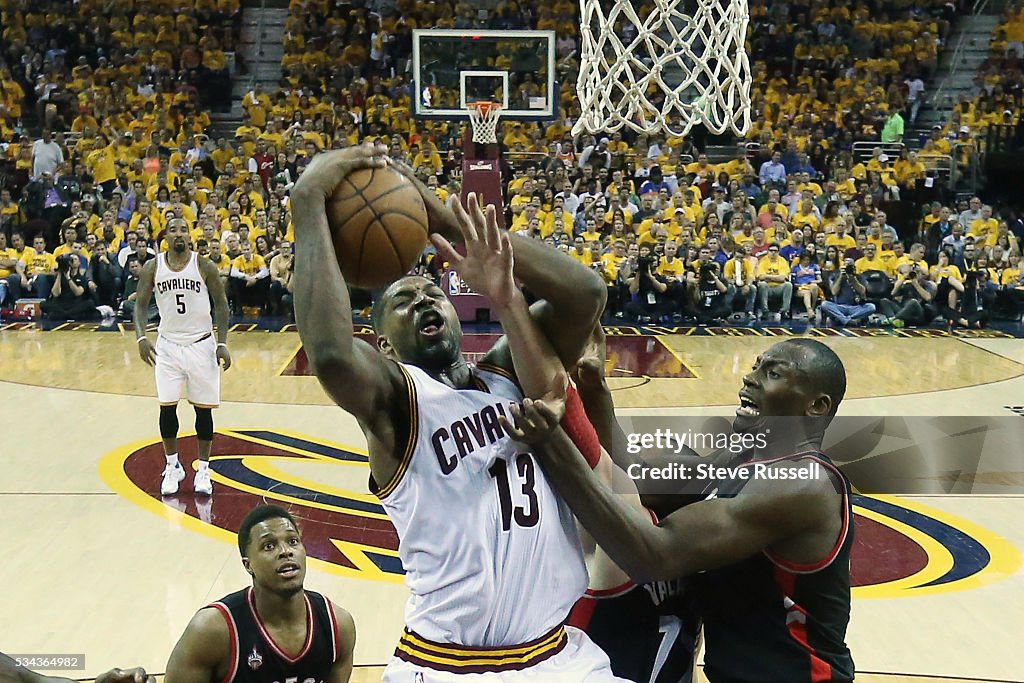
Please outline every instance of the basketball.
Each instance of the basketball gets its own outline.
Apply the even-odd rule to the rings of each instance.
[[[405,275],[414,265],[428,241],[428,223],[426,207],[411,180],[392,168],[357,170],[347,176],[335,189],[326,206],[328,221],[333,237],[336,256],[343,275],[350,285],[366,289],[383,287]]]

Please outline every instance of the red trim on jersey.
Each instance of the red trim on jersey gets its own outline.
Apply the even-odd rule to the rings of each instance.
[[[341,651],[341,640],[337,621],[333,604],[329,599],[323,596],[326,606],[332,634],[332,639],[333,653],[332,662],[337,662]]]
[[[246,595],[252,616],[265,641],[272,650],[284,660],[290,664],[294,664],[301,660],[309,651],[312,645],[315,626],[315,616],[307,593],[303,595],[307,613],[307,639],[300,653],[294,657],[287,655],[277,644],[266,629],[256,609],[254,598],[254,589],[250,586]]]
[[[570,612],[570,613],[565,625],[574,627],[583,631],[587,630],[596,608],[598,600],[590,595],[586,594],[577,600]]]
[[[777,459],[765,462],[773,463],[782,460],[798,460],[807,458],[817,461],[820,465],[833,473],[843,487],[842,498],[842,519],[841,530],[834,545],[828,554],[821,560],[817,562],[804,564],[793,562],[777,557],[770,550],[766,549],[762,552],[769,560],[778,567],[790,572],[800,574],[813,573],[828,567],[838,555],[848,535],[850,523],[849,514],[850,507],[848,497],[848,491],[843,478],[838,469],[821,458],[815,453],[809,453],[787,458]]]
[[[624,583],[615,587],[607,589],[600,589],[596,590],[587,588],[585,595],[596,599],[605,599],[617,597],[626,594],[638,586],[633,580],[629,580]]]
[[[797,576],[777,566],[773,573],[774,580],[784,595],[784,600],[792,604],[786,607],[786,626],[790,636],[807,652],[809,659],[810,683],[827,683],[833,680],[831,665],[819,657],[814,649],[809,643],[807,632],[807,612],[793,600]]]
[[[561,424],[569,437],[580,451],[591,468],[596,468],[600,460],[602,449],[595,429],[587,417],[582,402],[576,389],[570,384],[567,389],[566,400],[566,410]]]
[[[226,605],[218,602],[210,605],[219,611],[224,617],[228,627],[231,653],[231,664],[226,675],[220,683],[230,683],[234,678],[237,673],[239,657],[239,645],[238,632],[232,616]]]

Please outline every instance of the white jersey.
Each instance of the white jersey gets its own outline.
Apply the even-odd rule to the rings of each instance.
[[[587,588],[588,578],[574,517],[568,507],[554,491],[528,447],[509,438],[498,421],[498,415],[507,415],[507,406],[524,398],[514,382],[491,366],[474,369],[474,389],[454,390],[416,367],[402,364],[409,386],[412,421],[410,440],[394,479],[376,493],[400,536],[399,551],[411,595],[406,606],[406,627],[423,638],[438,642],[481,647],[508,646],[532,641],[558,627]]]
[[[157,256],[157,261],[154,285],[154,294],[160,312],[159,335],[177,344],[192,344],[213,331],[209,290],[200,271],[198,263],[198,254],[193,251],[186,266],[180,271],[172,271],[166,263],[166,253],[162,253]]]

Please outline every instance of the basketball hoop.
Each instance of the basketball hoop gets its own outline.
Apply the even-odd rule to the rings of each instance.
[[[611,133],[625,126],[643,134],[667,133],[684,136],[695,124],[702,123],[715,135],[730,129],[737,135],[744,135],[750,126],[750,70],[745,44],[749,15],[747,0],[696,0],[695,4],[673,0],[654,0],[655,10],[641,19],[630,0],[614,0],[607,12],[608,0],[583,0],[581,60],[577,91],[583,114],[573,127],[573,134]],[[632,39],[623,43],[621,25],[633,24]],[[652,101],[654,92],[665,98],[661,104]]]
[[[467,104],[467,108],[469,112],[469,117],[473,130],[472,141],[481,144],[492,144],[497,143],[496,127],[501,113],[502,106],[498,103],[486,101],[480,101]]]

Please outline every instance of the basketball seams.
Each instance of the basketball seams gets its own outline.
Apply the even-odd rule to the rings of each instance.
[[[404,183],[400,183],[373,197],[367,197],[365,192],[360,192],[360,196],[368,203],[374,203],[395,192],[406,189],[416,193],[416,196],[419,197],[419,193],[412,187]]]
[[[350,176],[346,176],[329,200],[329,216],[345,215],[342,221],[335,223],[332,217],[332,230],[339,239],[346,232],[352,236],[349,240],[336,241],[336,245],[355,258],[355,263],[339,254],[339,265],[353,270],[346,278],[355,286],[364,288],[381,279],[390,277],[390,271],[406,273],[405,264],[408,259],[412,266],[418,254],[413,252],[411,241],[420,242],[421,238],[411,238],[417,234],[426,237],[429,232],[428,219],[425,205],[418,213],[413,196],[403,196],[399,191],[406,190],[413,192],[423,202],[416,188],[404,178],[391,178],[385,171],[378,177],[375,170],[367,174],[368,182],[356,184]],[[375,184],[387,187],[384,191],[371,197],[367,191]],[[376,229],[374,223],[382,230],[388,246],[380,242],[381,236],[369,234]],[[388,250],[393,254],[395,267],[386,267]],[[355,211],[351,211],[356,195],[362,200],[362,206]],[[399,192],[399,197],[387,200],[388,196]],[[358,226],[358,228],[343,228],[345,224]]]

